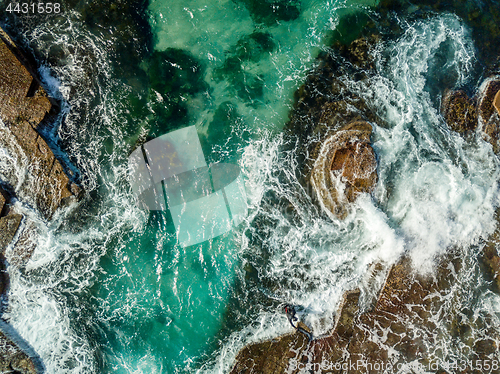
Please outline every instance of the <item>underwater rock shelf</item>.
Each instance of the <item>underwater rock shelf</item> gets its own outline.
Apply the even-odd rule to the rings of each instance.
[[[38,131],[56,112],[52,102],[36,77],[27,59],[4,31],[0,28],[0,116],[2,123],[0,130],[0,146],[7,151],[10,156],[22,165],[27,174],[20,182],[14,173],[7,175],[7,180],[1,181],[5,188],[0,188],[0,271],[1,313],[6,306],[9,281],[6,263],[22,268],[30,257],[35,245],[29,238],[36,226],[29,218],[15,212],[13,200],[18,199],[40,212],[45,219],[50,220],[54,215],[57,209],[77,199],[79,188],[73,183],[65,172],[62,165]],[[43,371],[43,366],[38,356],[9,325],[3,323],[0,327],[0,372],[38,373]]]

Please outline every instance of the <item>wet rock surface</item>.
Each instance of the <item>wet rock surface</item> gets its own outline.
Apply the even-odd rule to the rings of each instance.
[[[500,81],[495,78],[488,78],[482,85],[479,93],[478,110],[479,128],[485,135],[485,139],[491,143],[495,153],[499,153],[500,149],[499,139],[500,141],[500,116],[493,104],[496,96],[500,89]]]
[[[452,130],[462,134],[464,133],[473,131],[477,128],[478,122],[477,114],[475,104],[472,99],[470,99],[464,91],[449,91],[445,93],[442,105],[442,112],[445,120]]]
[[[441,334],[448,334],[467,351],[471,363],[475,360],[490,361],[495,359],[500,339],[498,332],[491,325],[487,316],[467,316],[465,309],[453,308],[451,313],[443,314],[443,307],[447,299],[455,297],[454,286],[462,265],[460,256],[448,255],[439,259],[437,268],[433,275],[422,274],[414,270],[410,257],[404,257],[391,268],[373,309],[362,313],[358,309],[359,290],[347,292],[340,307],[336,325],[329,336],[317,338],[309,342],[298,333],[277,338],[271,341],[254,344],[243,349],[238,355],[232,373],[300,373],[304,372],[353,373],[365,373],[396,372],[410,372],[417,365],[436,373],[449,361],[435,355],[434,344],[438,344]],[[479,370],[467,368],[461,373],[479,373]],[[482,333],[471,336],[470,325]],[[444,322],[445,331],[433,316],[439,316],[440,323]],[[496,371],[486,370],[492,374]]]
[[[364,99],[347,88],[342,78],[346,74],[364,79],[375,73],[372,51],[379,38],[373,35],[355,40],[347,46],[338,46],[338,53],[325,54],[319,57],[321,62],[318,68],[308,76],[305,83],[296,93],[297,104],[285,129],[290,144],[298,147],[298,162],[299,179],[303,185],[313,185],[312,196],[327,213],[341,219],[347,215],[350,203],[354,202],[357,196],[362,193],[371,193],[377,183],[376,156],[371,145],[370,137],[372,132],[371,124],[379,120],[366,103]]]
[[[496,94],[494,99],[493,104],[494,107],[497,112],[498,115],[500,115],[500,89]]]
[[[0,145],[24,164],[29,176],[22,185],[21,190],[16,192],[28,202],[37,208],[46,219],[50,219],[58,208],[75,199],[79,191],[77,186],[73,184],[65,173],[63,167],[46,142],[37,130],[52,113],[52,104],[45,91],[38,80],[30,73],[30,69],[26,67],[20,51],[2,30],[0,36],[0,117],[8,131]],[[15,185],[16,181],[7,181]],[[15,140],[8,139],[8,134]]]
[[[452,130],[462,134],[469,134],[475,131],[480,131],[484,139],[492,145],[494,153],[500,153],[500,113],[497,108],[500,104],[500,80],[495,77],[489,77],[480,86],[474,98],[469,98],[464,91],[447,91],[444,96],[442,101],[441,110],[443,117],[448,125]]]
[[[0,330],[0,373],[12,373],[35,374],[40,372],[30,356],[22,350],[6,335]]]
[[[447,254],[435,259],[435,269],[428,273],[414,269],[410,256],[404,256],[387,271],[385,283],[368,308],[359,309],[360,290],[347,292],[340,306],[335,325],[327,335],[309,341],[298,332],[247,346],[240,351],[231,373],[341,373],[426,372],[497,373],[492,368],[485,370],[468,367],[461,369],[445,366],[453,362],[453,358],[446,355],[446,346],[436,349],[443,341],[460,346],[468,362],[490,362],[498,358],[500,335],[489,314],[485,312],[474,315],[467,295],[461,294],[478,292],[473,285],[457,285],[457,281],[470,265],[462,255],[450,248]],[[358,73],[361,80],[370,75],[373,65],[370,61],[370,43],[358,40],[343,49],[341,56],[350,62],[349,68],[341,65],[339,56],[325,55],[317,71],[313,72],[297,93],[297,104],[287,127],[291,148],[299,147],[298,169],[303,184],[322,185],[322,189],[317,189],[317,198],[326,210],[341,218],[346,214],[348,203],[353,201],[359,193],[372,191],[377,181],[375,154],[370,146],[371,124],[380,121],[362,98],[348,91],[340,76],[350,69],[351,76]],[[452,130],[465,135],[481,130],[487,134],[496,151],[498,113],[494,104],[498,89],[495,83],[486,87],[483,94],[470,99],[464,91],[448,91],[442,101],[442,114]],[[500,291],[500,258],[496,249],[499,240],[492,238],[482,253],[484,265],[489,269],[496,293]],[[334,189],[336,178],[342,181],[342,189]],[[490,127],[480,125],[483,117]]]
[[[73,183],[65,172],[62,165],[40,133],[42,128],[54,113],[54,107],[26,59],[9,37],[0,29],[0,135],[0,146],[5,150],[13,161],[12,169],[26,169],[26,176],[21,176],[7,172],[5,181],[1,181],[6,188],[0,187],[0,268],[1,314],[7,302],[9,282],[8,265],[21,269],[25,266],[35,248],[36,242],[34,238],[38,226],[28,218],[15,212],[14,201],[19,199],[25,204],[38,210],[45,219],[50,220],[59,208],[75,200],[80,192],[78,187]],[[43,366],[38,356],[14,330],[11,326],[1,320],[0,333],[0,371],[7,373],[38,373],[43,371]]]
[[[7,247],[11,242],[13,240],[16,233],[21,223],[22,216],[18,214],[11,214],[0,218],[0,231],[2,235],[0,239],[0,253],[4,254]]]
[[[349,124],[324,141],[314,164],[311,174],[311,182],[314,187],[317,197],[324,208],[339,218],[344,218],[347,214],[346,203],[354,202],[359,193],[371,193],[377,183],[377,164],[375,154],[370,144],[370,136],[372,128],[367,122],[357,121]],[[339,184],[344,184],[343,188],[339,188]]]

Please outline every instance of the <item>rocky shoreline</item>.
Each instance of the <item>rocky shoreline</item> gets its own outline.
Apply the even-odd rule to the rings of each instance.
[[[437,373],[444,372],[437,357],[431,355],[423,342],[437,342],[437,335],[446,334],[454,337],[468,350],[471,362],[493,360],[498,352],[500,339],[498,331],[489,324],[487,315],[475,320],[456,310],[448,315],[441,315],[443,300],[461,297],[454,287],[461,269],[467,265],[465,259],[451,247],[447,253],[436,260],[434,276],[421,274],[413,268],[410,256],[405,255],[389,268],[383,264],[374,264],[369,271],[368,277],[385,276],[385,282],[369,310],[359,310],[360,290],[353,290],[346,293],[338,311],[334,327],[327,335],[309,341],[304,334],[297,332],[246,346],[237,355],[231,374],[254,373],[365,373],[394,372],[413,363]],[[290,138],[290,145],[299,145],[299,172],[303,186],[310,182],[313,186],[312,197],[326,214],[342,220],[347,214],[350,205],[360,193],[371,193],[377,182],[377,160],[370,143],[371,123],[382,123],[367,107],[363,99],[346,90],[340,78],[344,73],[357,74],[362,80],[373,72],[373,60],[369,50],[377,44],[378,36],[371,36],[356,40],[349,45],[341,48],[339,54],[344,58],[346,69],[330,56],[320,56],[321,63],[297,92],[297,104],[285,131]],[[449,128],[467,137],[477,133],[491,144],[495,153],[500,154],[500,77],[495,75],[484,81],[472,99],[463,91],[447,91],[442,101],[442,115]],[[497,226],[495,234],[488,239],[479,260],[486,273],[493,279],[491,292],[500,293],[500,258],[496,249],[500,231]],[[438,314],[447,327],[447,331],[440,331],[432,319]],[[470,336],[470,323],[482,334]],[[477,373],[481,371],[466,368],[462,373]],[[415,327],[426,336],[415,336]]]
[[[57,103],[48,96],[30,63],[23,53],[6,33],[0,28],[0,145],[8,154],[15,164],[11,170],[7,170],[6,180],[0,180],[0,268],[1,314],[8,305],[9,267],[23,268],[33,252],[36,244],[32,237],[36,232],[36,224],[23,214],[19,214],[16,208],[16,202],[20,202],[27,207],[36,211],[48,221],[54,217],[58,209],[78,200],[80,190],[54,153],[41,134],[41,129],[57,115]],[[39,373],[44,371],[41,359],[5,320],[0,322],[0,372]],[[16,174],[14,169],[26,171],[23,175]]]

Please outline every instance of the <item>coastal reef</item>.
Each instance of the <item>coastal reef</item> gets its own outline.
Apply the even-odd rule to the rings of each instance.
[[[404,254],[390,267],[378,262],[369,267],[367,279],[382,277],[386,281],[370,302],[363,301],[363,288],[346,292],[338,310],[333,328],[326,334],[310,340],[301,331],[248,345],[238,353],[231,373],[352,373],[417,372],[422,371],[439,373],[450,372],[449,361],[443,342],[458,345],[471,362],[489,362],[498,357],[500,336],[488,313],[474,314],[470,301],[475,288],[459,286],[456,282],[467,282],[466,273],[475,257],[468,258],[452,247],[435,257],[433,270],[427,273],[416,269],[409,254]],[[370,142],[373,124],[385,125],[368,107],[362,98],[347,90],[342,81],[342,74],[349,74],[362,81],[374,73],[373,62],[370,51],[378,41],[376,35],[355,40],[347,46],[338,46],[338,55],[321,55],[318,68],[311,73],[296,94],[297,103],[286,129],[290,148],[297,147],[297,172],[303,185],[312,184],[312,198],[326,214],[334,219],[344,219],[357,196],[373,191],[377,183],[377,156]],[[462,90],[446,90],[441,102],[442,119],[450,128],[466,137],[478,135],[492,144],[494,152],[499,153],[500,99],[500,81],[489,77],[481,86],[472,99]],[[500,260],[496,249],[499,234],[497,230],[477,256],[481,265],[491,277],[490,290],[498,293],[500,285]],[[469,366],[459,372],[466,373],[495,372],[492,368],[483,371]]]

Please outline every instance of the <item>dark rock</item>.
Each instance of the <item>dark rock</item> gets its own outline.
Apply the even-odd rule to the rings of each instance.
[[[349,340],[353,333],[353,329],[355,322],[355,317],[357,317],[359,310],[359,306],[360,290],[356,289],[345,293],[340,307],[340,312],[337,316],[335,324],[333,331],[343,338]]]
[[[482,252],[481,259],[484,265],[487,274],[489,274],[494,284],[494,290],[498,293],[500,293],[500,257],[497,248],[500,248],[500,227],[497,225],[495,232],[490,236]],[[497,210],[496,214],[496,218],[497,222],[500,222],[500,210]]]
[[[34,252],[38,241],[39,233],[37,225],[27,216],[24,218],[22,231],[18,233],[16,242],[5,252],[5,257],[10,266],[14,266],[18,269],[23,269],[26,265]]]
[[[370,144],[371,124],[380,121],[367,104],[364,98],[350,90],[345,79],[346,75],[366,79],[375,73],[375,59],[372,52],[379,41],[379,36],[358,38],[348,45],[339,45],[328,54],[320,55],[318,68],[313,71],[296,93],[297,102],[285,129],[287,144],[297,156],[297,171],[299,179],[314,200],[329,214],[341,219],[347,215],[349,205],[362,193],[371,193],[377,182],[377,166],[375,154]]]
[[[6,294],[9,284],[9,276],[6,267],[5,259],[2,254],[1,256],[0,254],[0,314],[2,313],[3,309],[3,304],[6,298]]]
[[[32,178],[22,186],[22,191],[15,191],[27,198],[30,203],[34,204],[46,219],[50,219],[58,208],[70,201],[72,197],[76,199],[71,190],[71,183],[62,166],[56,158],[44,139],[36,131],[51,110],[52,104],[43,88],[38,80],[32,76],[20,57],[21,53],[3,31],[0,34],[0,117],[4,123],[13,135],[27,160]],[[19,148],[14,144],[6,143],[8,153],[19,154]]]
[[[13,239],[20,225],[22,219],[22,215],[16,214],[11,214],[7,216],[0,218],[0,234],[1,232],[0,241],[0,253],[3,254],[5,250],[10,243]]]
[[[352,42],[345,50],[345,54],[349,61],[359,68],[363,70],[375,69],[375,60],[374,56],[372,52],[372,48],[380,41],[380,37],[377,35],[370,35],[372,36],[357,39]]]
[[[467,95],[464,91],[446,91],[442,104],[442,110],[443,116],[446,122],[452,130],[462,134],[469,131],[473,131],[477,128],[478,122],[475,105],[471,99]]]
[[[3,211],[6,201],[6,200],[2,193],[0,191],[0,216],[2,216]]]

